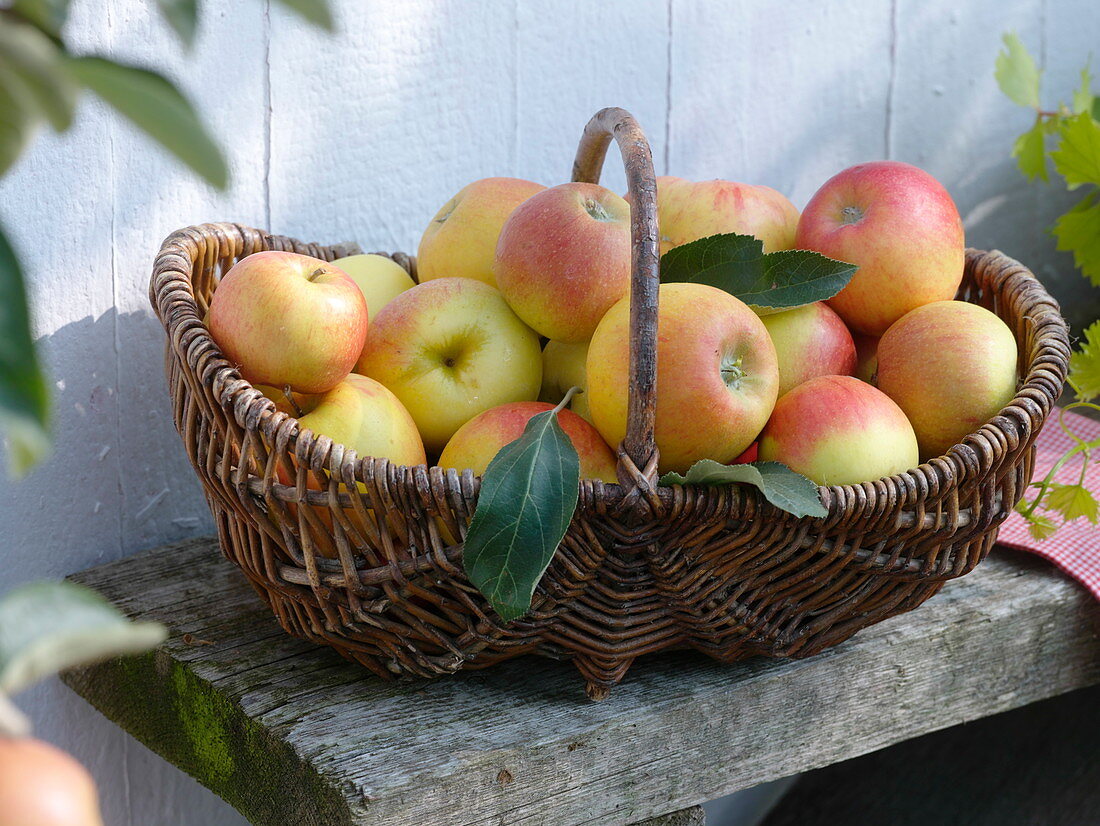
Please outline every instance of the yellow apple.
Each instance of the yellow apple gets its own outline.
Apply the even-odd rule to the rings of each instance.
[[[484,282],[466,278],[440,278],[421,284],[397,296],[373,320],[356,371],[381,381],[401,400],[414,419],[429,451],[440,451],[460,426],[477,414],[506,402],[536,400],[541,384],[542,362],[538,336],[516,316],[498,290]]]
[[[569,343],[550,340],[543,349],[543,376],[540,400],[555,405],[559,403],[569,389],[575,386],[585,391],[587,386],[585,365],[589,345],[587,341],[578,343]],[[588,422],[592,421],[586,392],[581,392],[574,395],[569,404],[569,408]]]
[[[546,187],[527,180],[503,177],[492,177],[473,182],[462,189],[440,209],[426,229],[419,244],[417,259],[418,277],[421,283],[443,277],[457,277],[472,278],[496,286],[492,268],[497,243],[502,227],[515,208]]]
[[[661,470],[683,472],[697,460],[708,458],[725,464],[746,450],[766,423],[777,398],[779,375],[776,350],[762,321],[746,304],[720,289],[695,283],[670,283],[659,287],[655,439],[659,450]],[[590,410],[596,427],[609,445],[617,446],[625,436],[629,385],[629,299],[623,299],[609,310],[592,337],[586,363]]]
[[[359,254],[338,259],[331,263],[340,268],[358,285],[366,300],[369,318],[373,318],[387,303],[399,294],[415,286],[415,282],[404,268],[388,257],[375,254]]]
[[[438,466],[460,470],[469,469],[480,476],[500,449],[521,436],[529,420],[537,414],[553,409],[557,404],[538,402],[519,402],[499,406],[481,413],[462,426],[447,443],[439,458]],[[558,422],[572,442],[579,455],[581,478],[594,478],[610,483],[617,483],[615,455],[592,425],[571,411],[563,410],[558,413]]]

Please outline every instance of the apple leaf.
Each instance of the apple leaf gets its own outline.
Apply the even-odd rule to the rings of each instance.
[[[1041,119],[1037,119],[1035,125],[1017,138],[1012,151],[1012,156],[1016,158],[1021,173],[1029,180],[1033,180],[1037,177],[1049,182],[1049,175],[1047,170],[1045,144],[1044,140],[1046,131],[1044,123]]]
[[[1084,330],[1084,340],[1077,351],[1071,354],[1068,380],[1079,401],[1088,401],[1100,396],[1100,319]]]
[[[1003,36],[1005,50],[997,55],[995,66],[995,78],[1002,92],[1018,105],[1039,109],[1039,89],[1040,73],[1033,59],[1017,35],[1013,33],[1008,33]]]
[[[1073,252],[1075,264],[1094,286],[1100,287],[1100,192],[1093,191],[1066,213],[1057,219],[1052,231],[1057,240],[1057,250]]]
[[[157,4],[163,19],[170,25],[185,47],[189,49],[193,46],[197,34],[199,21],[199,13],[198,0],[157,0]]]
[[[502,448],[489,464],[482,476],[478,501],[465,541],[463,556],[464,568],[470,580],[483,594],[500,617],[508,623],[529,611],[535,587],[548,566],[573,517],[579,493],[579,457],[571,441],[558,423],[557,410],[537,414],[529,420],[522,435]]]
[[[1045,498],[1044,507],[1061,514],[1066,521],[1070,521],[1082,517],[1086,518],[1090,523],[1096,524],[1098,520],[1098,502],[1090,491],[1080,484],[1062,484],[1054,483]]]
[[[854,265],[833,260],[816,252],[797,250],[763,253],[763,243],[752,236],[729,233],[710,236],[675,247],[661,257],[661,279],[662,283],[681,282],[706,284],[726,291],[753,307],[765,310],[789,309],[834,297],[850,280],[858,268]]]
[[[1090,112],[1083,112],[1075,116],[1062,119],[1059,132],[1061,140],[1058,148],[1051,153],[1051,157],[1058,172],[1065,178],[1068,188],[1072,190],[1083,184],[1091,184],[1100,185],[1100,123],[1094,120]]]
[[[86,587],[66,582],[42,582],[19,587],[0,598],[0,693],[14,693],[60,670],[99,661],[119,655],[143,652],[163,641],[167,635],[166,629],[158,623],[131,622],[101,596]]]
[[[58,37],[67,19],[70,5],[69,0],[12,0],[9,5],[12,12],[29,22],[44,32],[54,37]]]
[[[327,0],[278,0],[282,6],[296,13],[308,22],[327,32],[331,33],[335,32],[335,24],[331,9]]]
[[[21,23],[5,23],[0,29],[0,71],[4,76],[4,82],[15,95],[25,101],[28,108],[48,121],[57,132],[65,131],[71,126],[78,89],[66,72],[58,46],[45,34],[34,26]]]
[[[663,475],[658,482],[663,485],[723,485],[733,483],[750,484],[760,489],[766,499],[775,506],[798,517],[826,517],[828,512],[821,502],[817,486],[809,479],[778,462],[765,461],[746,464],[725,465],[709,459],[704,459],[694,463],[688,470],[686,476],[674,472]]]

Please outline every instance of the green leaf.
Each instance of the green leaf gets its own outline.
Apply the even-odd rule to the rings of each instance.
[[[661,281],[665,283],[676,282],[701,283],[723,289],[751,306],[765,310],[789,309],[829,298],[837,294],[851,279],[857,269],[855,265],[832,260],[816,252],[796,250],[764,254],[762,242],[752,236],[735,234],[720,234],[703,238],[671,249],[661,257]]]
[[[725,465],[709,459],[704,459],[694,463],[688,470],[686,476],[674,472],[663,475],[658,482],[663,485],[685,484],[706,485],[723,485],[733,483],[750,484],[760,489],[766,499],[775,506],[796,516],[826,517],[828,510],[822,505],[817,485],[810,480],[778,462],[755,462],[748,464]]]
[[[15,163],[28,145],[41,119],[40,114],[24,84],[18,81],[14,74],[0,67],[0,176],[4,175]]]
[[[1075,264],[1094,286],[1100,286],[1100,197],[1100,193],[1094,191],[1057,220],[1052,230],[1057,240],[1057,250],[1073,252]]]
[[[14,693],[60,670],[92,663],[120,655],[144,652],[162,642],[167,636],[166,628],[156,623],[132,623],[103,598],[90,589],[68,582],[36,583],[17,588],[0,599],[0,692]]]
[[[1040,73],[1034,61],[1023,44],[1015,33],[1008,33],[1003,36],[1005,50],[998,54],[995,65],[995,77],[1002,92],[1018,105],[1039,109],[1039,89]]]
[[[58,36],[67,19],[70,5],[69,0],[13,0],[10,5],[11,10],[46,33],[54,37]]]
[[[1091,76],[1088,63],[1081,71],[1081,86],[1074,92],[1073,101],[1073,110],[1075,114],[1086,112],[1091,112],[1094,102],[1094,97],[1091,90]]]
[[[74,77],[216,188],[224,190],[228,181],[228,170],[220,149],[206,130],[190,103],[168,79],[154,72],[131,66],[119,64],[100,57],[69,58],[68,65]]]
[[[1028,524],[1028,530],[1033,539],[1040,541],[1048,538],[1057,532],[1059,525],[1052,520],[1044,516],[1034,513],[1026,517]]]
[[[22,269],[14,251],[0,228],[0,423],[5,433],[8,449],[10,471],[17,476],[24,475],[48,450],[49,440],[46,428],[48,413],[48,394],[33,342],[26,294]]]
[[[335,22],[327,0],[278,0],[284,7],[296,13],[309,22],[327,32],[331,33],[335,31]]]
[[[1080,401],[1088,401],[1100,396],[1100,319],[1084,330],[1084,340],[1077,351],[1072,354],[1070,359],[1068,381]]]
[[[488,600],[499,616],[507,622],[520,617],[529,610],[535,587],[548,566],[572,519],[578,498],[579,458],[573,444],[559,425],[556,410],[538,414],[530,419],[520,437],[502,448],[489,464],[482,478],[477,506],[466,537],[463,556],[465,570],[470,580]]]
[[[1082,517],[1094,524],[1098,522],[1098,502],[1090,491],[1080,484],[1062,484],[1054,483],[1045,498],[1044,507],[1050,510],[1060,513],[1067,522]]]
[[[1027,179],[1032,180],[1038,177],[1045,181],[1049,180],[1046,162],[1046,155],[1044,139],[1045,133],[1044,122],[1038,118],[1035,125],[1017,138],[1012,151],[1012,156],[1017,158],[1018,165],[1021,172]]]
[[[186,48],[190,49],[193,45],[197,34],[199,9],[197,0],[158,0],[158,7],[163,18],[173,29]]]
[[[65,70],[62,53],[54,42],[34,26],[18,23],[5,23],[0,26],[0,69],[4,74],[6,84],[21,84],[24,91],[16,94],[50,123],[56,131],[65,131],[71,124],[78,90]]]
[[[1083,184],[1093,184],[1100,185],[1100,125],[1087,111],[1073,117],[1063,119],[1059,132],[1061,139],[1058,148],[1050,154],[1056,169],[1066,180],[1068,188],[1072,190]]]

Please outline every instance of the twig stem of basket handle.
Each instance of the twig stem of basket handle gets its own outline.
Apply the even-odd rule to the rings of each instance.
[[[626,437],[619,449],[618,477],[623,486],[632,488],[644,485],[655,491],[657,475],[657,451],[654,439],[656,392],[656,352],[659,270],[656,183],[651,151],[643,131],[632,115],[620,108],[605,108],[597,113],[585,127],[574,162],[572,180],[598,184],[605,156],[612,137],[618,144],[626,171],[631,212],[632,257],[631,261],[629,391]]]

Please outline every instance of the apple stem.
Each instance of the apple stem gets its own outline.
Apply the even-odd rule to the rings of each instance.
[[[579,393],[584,393],[583,389],[578,386],[571,386],[566,392],[563,398],[554,409],[555,414],[561,412],[564,408],[568,406],[574,396]]]
[[[4,693],[0,691],[0,736],[23,737],[30,735],[31,731],[31,722],[11,701]]]
[[[303,415],[303,411],[294,399],[292,394],[290,384],[283,385],[283,393],[287,401],[294,410],[296,414],[296,418],[301,418]]]

